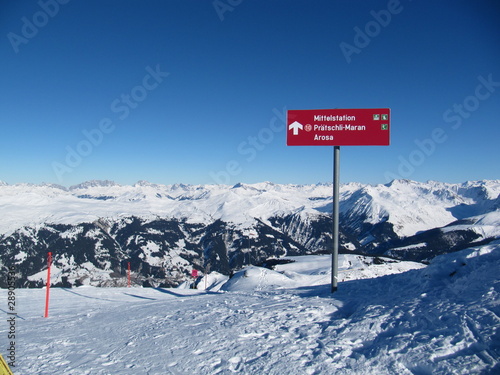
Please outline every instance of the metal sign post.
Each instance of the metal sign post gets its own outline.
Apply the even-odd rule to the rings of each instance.
[[[332,254],[331,289],[332,293],[337,290],[338,276],[339,221],[340,150],[340,146],[388,146],[390,142],[390,108],[374,108],[372,109],[345,109],[291,110],[287,111],[287,146],[334,146],[333,193],[333,203],[332,216],[333,226],[332,241],[333,245]]]
[[[333,293],[337,291],[338,271],[338,258],[339,236],[339,206],[340,164],[340,146],[334,146],[334,156],[333,179],[333,206],[332,210],[333,228],[333,235],[332,239],[333,243],[332,258],[331,285],[331,292]]]

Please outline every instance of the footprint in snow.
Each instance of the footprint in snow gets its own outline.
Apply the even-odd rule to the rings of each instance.
[[[229,359],[229,369],[233,372],[239,372],[243,370],[243,360],[241,357],[237,356]]]

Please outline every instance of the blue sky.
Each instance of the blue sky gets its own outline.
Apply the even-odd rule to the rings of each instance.
[[[0,179],[6,182],[57,183],[68,186],[92,179],[110,179],[125,185],[142,179],[161,184],[250,183],[265,181],[306,184],[332,181],[333,147],[287,147],[284,118],[287,109],[364,108],[391,108],[391,146],[350,146],[341,148],[341,182],[385,183],[392,178],[454,182],[499,178],[500,100],[500,7],[497,1],[451,1],[219,0],[213,1],[177,0],[147,1],[43,0],[39,1],[2,1],[0,16],[0,128]]]

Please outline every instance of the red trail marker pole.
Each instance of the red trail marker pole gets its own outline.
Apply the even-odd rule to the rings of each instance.
[[[52,253],[48,251],[48,257],[47,262],[48,266],[47,273],[46,292],[46,296],[45,311],[44,317],[47,318],[49,314],[49,307],[50,287],[50,281],[51,269],[52,257]]]

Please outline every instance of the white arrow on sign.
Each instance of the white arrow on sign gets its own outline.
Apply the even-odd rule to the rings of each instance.
[[[289,125],[289,130],[293,130],[293,135],[298,135],[298,131],[299,129],[301,130],[303,129],[303,125],[300,123],[296,121]]]

